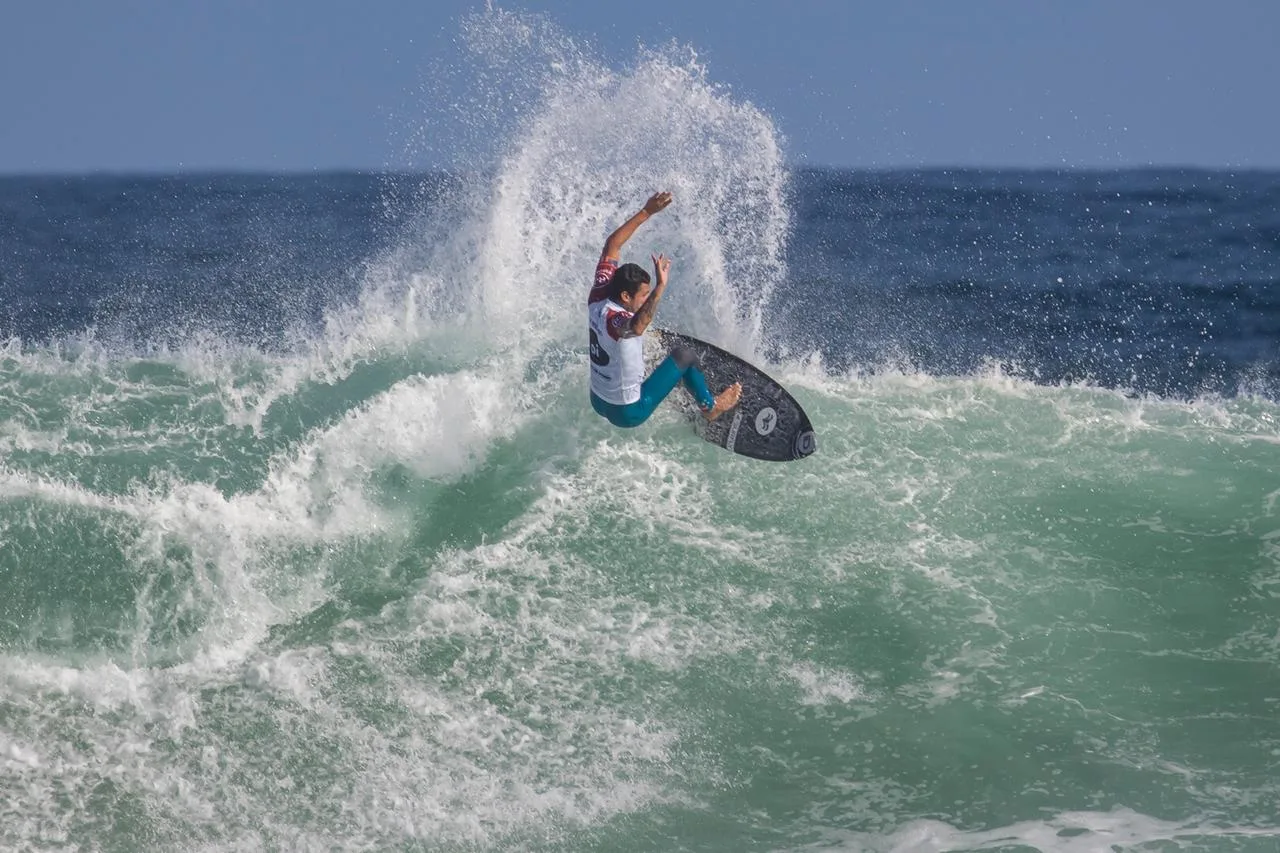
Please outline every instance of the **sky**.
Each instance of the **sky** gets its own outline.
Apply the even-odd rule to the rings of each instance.
[[[641,4],[593,0],[494,0],[500,8],[545,13],[555,25],[624,68],[640,45],[676,41],[694,48],[712,80],[768,113],[784,137],[787,160],[797,165],[869,168],[954,166],[1084,168],[1144,165],[1280,169],[1280,4],[1270,0],[1061,0],[971,0],[964,2],[856,2],[852,0],[647,0]],[[484,8],[484,0],[220,0],[118,0],[108,3],[46,0],[9,4],[0,16],[0,173],[372,170],[437,167],[408,155],[403,141],[421,121],[423,98],[450,97],[438,70],[460,60],[457,34],[463,14]]]

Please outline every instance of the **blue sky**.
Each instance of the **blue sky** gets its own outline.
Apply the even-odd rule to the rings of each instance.
[[[499,7],[546,13],[558,27],[627,63],[638,44],[677,40],[696,49],[713,79],[767,111],[785,136],[787,156],[798,164],[880,168],[939,165],[1049,167],[1177,165],[1280,168],[1280,64],[1274,43],[1280,34],[1280,2],[1129,0],[918,2],[661,0],[633,4],[578,0],[496,2]],[[401,140],[416,124],[422,96],[432,97],[433,69],[456,60],[458,21],[484,0],[388,0],[384,2],[131,0],[107,3],[51,1],[8,5],[0,43],[0,173],[114,171],[370,169],[433,166],[430,162],[403,162]]]

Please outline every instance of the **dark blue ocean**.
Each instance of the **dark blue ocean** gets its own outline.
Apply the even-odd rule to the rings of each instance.
[[[721,87],[680,50],[649,53],[621,72],[550,40],[554,72],[490,76],[472,114],[500,143],[451,167],[410,174],[0,176],[0,848],[16,850],[1275,851],[1280,838],[1280,174],[1197,169],[840,171],[788,165],[785,138],[766,114]],[[585,294],[603,238],[655,189],[677,199],[628,243],[627,260],[673,255],[672,284],[657,323],[719,343],[760,365],[794,391],[817,429],[818,453],[797,463],[757,463],[698,440],[673,404],[636,431],[614,430],[587,406]],[[508,30],[502,17],[464,26],[481,65]],[[633,140],[606,133],[617,114],[650,115]],[[516,115],[485,111],[512,92],[538,107]]]
[[[1133,392],[1185,398],[1254,393],[1274,399],[1280,384],[1280,174],[1175,168],[1103,171],[948,170],[863,172],[793,168],[783,191],[792,220],[785,250],[786,278],[764,313],[768,347],[816,353],[841,370],[903,364],[932,373],[968,373],[991,363],[1042,384],[1084,381]],[[123,346],[145,349],[199,331],[278,352],[289,329],[317,326],[328,307],[357,298],[363,274],[375,257],[409,238],[412,218],[446,199],[459,181],[446,174],[354,174],[10,177],[3,180],[3,334],[29,342],[74,337],[89,329]]]

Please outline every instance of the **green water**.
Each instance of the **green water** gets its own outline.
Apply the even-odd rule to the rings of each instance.
[[[402,355],[359,364],[338,378],[289,380],[277,362],[206,369],[170,361],[60,359],[13,354],[3,365],[4,464],[0,472],[0,842],[15,849],[1067,850],[1272,850],[1276,842],[1280,548],[1278,407],[1252,398],[1179,404],[1083,387],[1038,387],[996,375],[941,379],[916,375],[834,378],[779,367],[819,429],[820,453],[797,464],[759,464],[696,441],[673,410],[637,432],[615,432],[584,407],[573,353],[543,359],[523,403],[504,407],[501,373]]]

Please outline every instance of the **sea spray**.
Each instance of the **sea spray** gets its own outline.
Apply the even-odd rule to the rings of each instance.
[[[1197,176],[1171,178],[1140,244],[1080,238],[1062,224],[1072,207],[1148,200],[1152,175],[807,175],[788,185],[769,118],[717,85],[687,47],[665,45],[609,57],[538,19],[497,14],[469,19],[467,77],[482,91],[451,98],[489,149],[460,148],[450,175],[289,182],[273,177],[122,182],[142,194],[120,226],[169,234],[155,223],[195,199],[228,227],[221,257],[261,251],[259,187],[290,191],[266,233],[287,232],[296,208],[332,230],[292,237],[320,254],[367,224],[369,187],[409,182],[393,237],[351,258],[359,277],[266,345],[213,324],[179,335],[136,318],[143,340],[119,341],[92,329],[10,343],[0,357],[0,847],[56,850],[799,849],[1137,849],[1274,850],[1277,834],[1278,436],[1267,246],[1240,240],[1232,221],[1272,222],[1275,177],[1254,175],[1210,203],[1241,206],[1230,216],[1208,216]],[[678,202],[636,236],[635,259],[669,250],[680,266],[661,320],[748,353],[790,346],[796,356],[767,366],[797,394],[822,434],[820,457],[766,467],[699,442],[669,407],[638,431],[613,430],[586,407],[582,293],[605,233],[665,184]],[[1211,394],[1160,380],[1194,366],[1162,355],[1211,347],[1204,320],[1242,333],[1214,354],[1237,372],[1257,360],[1259,381]],[[81,257],[179,287],[207,281],[169,254],[114,254],[99,246]],[[1024,266],[1063,313],[985,311]],[[1005,236],[1010,196],[1054,264],[1075,264],[1060,284]],[[227,277],[225,303],[242,312],[301,274]],[[82,216],[82,199],[114,199],[120,180],[35,183]],[[1160,300],[1135,303],[1106,278],[1116,266],[1152,266]],[[1116,315],[1162,344],[1128,349],[1106,338]],[[1204,226],[1195,239],[1160,226],[1186,212]],[[950,240],[955,223],[984,235],[979,252]],[[1189,326],[1144,313],[1145,304],[1176,305]],[[1254,266],[1248,287],[1230,285],[1239,252]],[[93,289],[49,265],[50,288]],[[888,321],[928,331],[932,352]],[[220,290],[191,303],[218,309]],[[1080,380],[1078,366],[1115,365]],[[29,225],[46,213],[15,205]]]
[[[610,67],[540,19],[497,12],[469,18],[462,28],[489,100],[513,104],[514,122],[477,107],[469,115],[490,127],[494,157],[419,183],[416,212],[392,242],[363,260],[357,290],[333,299],[316,323],[301,315],[262,349],[193,315],[176,338],[158,327],[154,345],[73,332],[49,345],[15,343],[4,365],[10,389],[0,519],[8,579],[0,678],[6,686],[4,842],[19,846],[127,845],[152,849],[343,845],[359,849],[555,838],[655,804],[688,801],[677,780],[715,779],[714,766],[673,767],[670,752],[689,723],[663,718],[664,690],[637,704],[628,685],[744,646],[732,624],[707,634],[705,618],[616,581],[592,552],[561,552],[553,542],[578,519],[588,540],[597,515],[622,511],[590,485],[615,478],[623,494],[647,482],[663,497],[663,518],[693,544],[713,530],[679,495],[697,484],[699,459],[671,462],[658,447],[616,449],[582,403],[583,295],[603,237],[659,186],[676,191],[678,204],[634,246],[640,263],[651,249],[677,258],[668,322],[748,353],[760,345],[761,307],[782,276],[788,222],[780,141],[769,118],[715,85],[687,47],[642,48],[628,67]],[[173,312],[140,310],[116,326],[136,330]]]
[[[398,262],[414,255],[422,269],[432,271],[436,285],[460,293],[494,339],[575,340],[580,337],[582,292],[606,235],[658,189],[671,189],[677,203],[643,230],[628,249],[644,265],[659,250],[675,258],[672,289],[664,306],[664,322],[749,354],[760,346],[763,306],[785,274],[784,256],[790,221],[784,198],[787,177],[780,135],[767,115],[713,82],[691,48],[676,44],[639,48],[626,67],[617,68],[590,54],[540,16],[499,11],[469,16],[463,23],[464,42],[480,71],[446,108],[436,107],[423,121],[441,123],[461,116],[465,126],[512,128],[495,143],[490,135],[450,152],[459,172],[470,177],[459,189],[460,208],[448,234],[423,242],[411,234]],[[419,295],[419,304],[440,304],[440,300]]]

